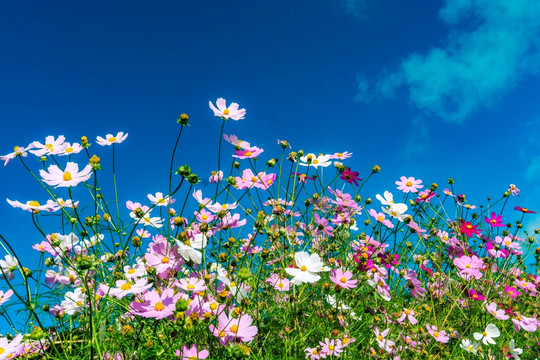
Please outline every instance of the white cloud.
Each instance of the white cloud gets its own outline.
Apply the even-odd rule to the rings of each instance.
[[[440,18],[452,28],[445,47],[434,48],[424,54],[411,53],[401,64],[398,70],[384,75],[374,86],[375,96],[391,97],[402,87],[407,89],[411,102],[422,111],[451,121],[462,122],[470,115],[480,109],[489,106],[501,95],[516,86],[525,75],[536,74],[540,71],[540,0],[447,0],[445,6],[439,13]],[[365,83],[360,82],[358,98],[368,101]],[[471,31],[460,31],[461,24],[475,25]]]

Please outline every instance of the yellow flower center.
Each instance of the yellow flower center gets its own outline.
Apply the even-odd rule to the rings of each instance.
[[[46,144],[45,146],[49,151],[53,151],[53,144]]]
[[[378,340],[381,341],[384,339],[382,335],[378,335]]]
[[[319,160],[318,162],[318,159],[317,159],[313,160],[314,165],[315,164],[318,164]]]
[[[328,347],[328,349],[332,351],[332,349],[333,351],[335,347],[334,346],[330,344]]]
[[[338,157],[342,157],[343,155],[343,153],[338,153],[337,155]]]
[[[432,334],[436,337],[439,337],[439,332],[434,332],[434,334]]]
[[[40,203],[37,201],[29,201],[28,204],[29,206],[38,207],[40,206]]]
[[[238,329],[238,326],[237,325],[233,325],[232,327],[231,325],[230,331],[234,333],[237,333]]]
[[[225,337],[226,335],[224,331],[222,330],[220,330],[218,334],[220,338],[221,337]]]
[[[472,229],[472,225],[471,224],[467,224],[466,227],[468,229]]]
[[[283,288],[284,286],[284,284],[280,282],[278,285],[278,287]]]
[[[340,280],[341,283],[346,283],[347,279],[345,277],[341,277]]]
[[[161,302],[159,302],[155,304],[154,309],[157,311],[161,311],[165,308],[163,303]]]
[[[508,293],[511,297],[513,295],[513,291],[509,291]]]
[[[528,211],[528,209],[526,208],[522,208],[523,213],[524,212]]]
[[[217,303],[211,303],[210,306],[211,310],[216,310],[218,306],[217,307]]]
[[[111,143],[116,141],[117,140],[116,137],[111,137],[107,140],[110,142],[111,142]]]
[[[78,306],[82,306],[83,305],[82,300],[81,302],[80,300],[76,302],[77,307]]]
[[[187,290],[189,291],[193,291],[195,288],[195,286],[191,284],[188,284],[187,286]]]
[[[227,209],[227,204],[223,204],[222,207],[223,209]]]
[[[203,213],[202,218],[203,220],[207,220],[208,218],[208,216],[204,214]]]
[[[227,116],[228,114],[229,116],[230,112],[228,108],[227,107],[224,111],[223,109],[223,114]]]
[[[252,154],[252,152],[250,151],[246,151],[244,154],[244,156],[251,156]]]
[[[384,222],[385,220],[386,219],[382,216],[378,216],[377,219],[379,222]]]
[[[488,335],[487,332],[483,332],[483,335],[484,337]]]
[[[161,261],[163,264],[169,263],[169,259],[167,257],[163,257]]]
[[[135,269],[129,269],[128,272],[128,274],[132,274],[135,273]]]
[[[256,182],[257,180],[257,178],[255,177],[251,177],[251,182]]]
[[[123,284],[120,288],[125,291],[126,290],[130,290],[132,287],[131,283],[127,282]]]
[[[406,184],[406,186],[410,187],[414,184],[410,181],[407,181]]]
[[[66,154],[67,153],[70,153],[74,151],[75,150],[71,147],[69,147],[65,149]]]
[[[63,179],[64,181],[68,181],[72,180],[72,176],[70,172],[65,172],[63,175]]]
[[[408,308],[406,311],[405,309],[405,314],[408,315],[412,314],[411,313],[411,312]]]
[[[302,265],[300,269],[302,270],[300,271],[307,271],[307,267],[304,265],[303,266]]]
[[[469,268],[471,267],[470,264],[468,264],[464,267]]]

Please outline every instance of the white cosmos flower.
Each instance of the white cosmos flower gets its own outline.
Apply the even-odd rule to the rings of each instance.
[[[376,198],[380,201],[382,205],[386,205],[382,209],[383,212],[393,217],[398,219],[399,221],[403,221],[409,216],[404,214],[408,208],[406,204],[402,203],[395,203],[393,199],[393,194],[385,190],[384,194],[384,198],[379,194],[376,195]]]
[[[299,165],[306,166],[311,166],[315,168],[319,167],[327,167],[331,165],[332,163],[330,160],[330,155],[321,155],[317,156],[312,153],[310,153],[301,157],[300,156],[300,161]]]
[[[476,355],[479,347],[479,343],[471,341],[468,339],[462,339],[462,341],[460,345],[460,347],[468,352],[470,352]]]
[[[485,345],[491,344],[495,345],[497,343],[492,339],[500,336],[500,332],[499,330],[494,324],[490,323],[491,324],[488,324],[484,332],[482,333],[474,333],[473,335],[475,339],[479,341],[481,340],[484,344]]]
[[[520,360],[519,354],[520,356],[523,352],[523,350],[515,347],[515,343],[514,339],[512,339],[509,344],[509,355],[512,355],[514,359],[519,360]]]
[[[175,239],[178,249],[179,254],[187,261],[193,261],[199,265],[202,261],[202,255],[201,251],[207,244],[207,239],[205,235],[201,234],[196,234],[193,239],[183,242]]]
[[[65,295],[65,300],[61,301],[61,306],[65,311],[69,315],[73,315],[76,313],[81,311],[87,305],[86,303],[87,299],[86,294],[82,293],[82,288],[76,288],[74,292],[67,292]]]
[[[318,254],[313,254],[309,255],[306,251],[303,251],[295,253],[295,261],[297,268],[286,268],[285,270],[289,275],[295,277],[291,280],[297,285],[304,283],[314,283],[318,281],[320,277],[317,273],[321,271],[325,271],[324,266]]]
[[[6,279],[11,280],[15,277],[14,271],[18,268],[19,264],[17,259],[10,255],[6,255],[4,259],[5,260],[0,260],[0,267],[1,267],[3,271],[3,276],[1,272],[0,275],[0,279],[8,278]]]

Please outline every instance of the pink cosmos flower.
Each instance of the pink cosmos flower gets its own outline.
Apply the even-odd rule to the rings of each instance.
[[[97,136],[96,141],[99,145],[104,146],[109,146],[113,144],[117,144],[122,142],[126,139],[128,135],[126,132],[125,136],[123,132],[118,132],[116,136],[114,136],[111,134],[107,134],[105,139],[99,136]]]
[[[168,206],[168,205],[173,203],[177,200],[171,199],[169,195],[164,197],[162,192],[158,192],[154,195],[150,194],[147,195],[148,198],[152,203],[153,204],[157,206]]]
[[[181,294],[179,293],[175,295],[173,289],[168,288],[162,291],[161,295],[155,290],[147,292],[143,295],[144,303],[133,301],[130,305],[134,314],[142,317],[160,319],[166,318],[172,315],[175,309],[175,305]]]
[[[418,203],[423,202],[430,203],[430,200],[435,196],[435,192],[431,191],[430,189],[426,189],[426,190],[419,192],[419,196],[415,201]]]
[[[526,331],[531,332],[535,332],[538,328],[540,325],[540,323],[536,318],[532,317],[528,317],[524,316],[519,313],[516,313],[514,317],[512,318],[512,322],[516,331],[520,331],[520,327]]]
[[[506,236],[503,238],[502,238],[499,236],[498,235],[495,239],[496,243],[497,243],[506,247],[504,248],[510,249],[514,249],[518,250],[521,248],[519,243],[515,241],[512,241],[515,239],[511,236]]]
[[[349,289],[357,287],[356,282],[357,284],[357,280],[352,280],[353,274],[353,273],[349,271],[345,271],[345,273],[341,268],[337,268],[339,269],[332,270],[330,278],[331,281],[338,286],[345,289]]]
[[[346,151],[342,153],[341,152],[335,153],[331,155],[329,155],[329,159],[335,159],[344,160],[349,158],[354,154],[351,152]]]
[[[413,177],[409,177],[401,176],[400,181],[396,181],[395,184],[398,185],[398,190],[402,190],[405,194],[410,192],[414,193],[418,192],[418,189],[423,188],[422,181],[423,180],[417,180]]]
[[[19,352],[21,351],[24,345],[20,343],[23,341],[23,334],[18,334],[10,341],[5,337],[0,337],[0,349],[3,349],[2,354],[0,354],[0,359],[4,360],[5,359],[9,359],[17,357]]]
[[[244,342],[248,342],[253,340],[258,331],[256,326],[252,325],[253,320],[248,314],[243,314],[235,318],[235,317],[226,315],[223,310],[218,317],[218,324],[217,328],[213,323],[209,327],[210,331],[217,337],[219,337],[222,344],[225,344],[232,341],[237,340]]]
[[[58,154],[60,156],[68,156],[74,154],[80,153],[83,149],[83,147],[78,143],[74,143],[72,144],[68,142],[67,141],[64,145],[64,147],[63,151]]]
[[[378,345],[381,349],[383,349],[388,352],[391,352],[393,349],[394,344],[395,346],[395,342],[385,338],[389,334],[390,329],[388,328],[381,332],[376,326],[374,330],[374,331]]]
[[[188,292],[191,292],[195,294],[201,292],[206,291],[207,287],[204,282],[205,281],[195,277],[191,277],[188,279],[184,278],[179,281],[178,283],[178,287]]]
[[[244,118],[246,111],[245,109],[239,109],[239,105],[236,103],[231,103],[229,107],[226,106],[226,100],[222,98],[218,98],[216,102],[217,108],[209,101],[209,106],[213,111],[215,116],[217,116],[227,120],[231,119],[236,121]]]
[[[33,143],[24,148],[25,147],[16,146],[14,147],[14,151],[12,153],[2,156],[0,156],[0,161],[5,161],[4,166],[7,166],[10,160],[15,158],[16,157],[20,156],[27,157],[28,155],[27,151],[34,148],[34,144]]]
[[[263,152],[264,150],[257,147],[250,147],[243,149],[239,149],[235,151],[235,155],[232,155],[233,157],[241,159],[255,158]]]
[[[220,171],[212,171],[211,175],[209,179],[209,183],[217,183],[223,179],[223,171],[219,170]]]
[[[494,213],[493,211],[490,218],[486,217],[485,216],[484,221],[488,223],[491,227],[502,227],[506,225],[502,223],[502,215],[496,215],[495,211]]]
[[[265,280],[265,283],[269,284],[273,286],[275,290],[282,292],[289,291],[290,287],[290,282],[289,280],[285,278],[281,278],[278,274],[272,274],[269,278]]]
[[[241,190],[254,187],[266,190],[272,185],[276,178],[276,173],[269,174],[265,174],[264,172],[257,173],[256,177],[250,169],[245,169],[242,173],[242,177],[236,177],[236,188]]]
[[[508,191],[514,196],[519,196],[520,192],[520,190],[514,184],[510,184],[509,187]]]
[[[454,266],[455,265],[458,267],[460,276],[466,278],[472,277],[476,279],[480,279],[482,277],[482,273],[479,271],[484,264],[483,260],[479,258],[475,255],[471,256],[473,257],[465,256],[453,259]]]
[[[325,353],[327,357],[328,356],[334,356],[339,357],[340,355],[339,354],[343,352],[343,348],[341,342],[341,341],[333,339],[331,341],[329,338],[325,338],[325,342],[318,342],[321,346],[321,353]]]
[[[16,208],[20,208],[27,211],[35,213],[39,213],[41,211],[46,211],[51,212],[52,210],[51,206],[47,205],[41,205],[38,201],[32,200],[33,201],[28,201],[24,204],[18,201],[13,201],[9,199],[5,199],[12,207]]]
[[[417,324],[418,321],[417,320],[415,317],[416,314],[414,310],[405,308],[402,313],[402,314],[397,320],[399,323],[404,322],[405,318],[408,318],[409,322],[413,325]]]
[[[195,212],[196,217],[198,221],[206,223],[210,223],[217,217],[214,215],[210,212],[204,209],[203,209],[198,212]]]
[[[505,313],[504,309],[501,309],[497,310],[497,305],[494,301],[489,304],[485,304],[485,305],[487,312],[494,316],[496,318],[500,320],[508,320],[509,316],[505,314]]]
[[[139,294],[147,290],[153,286],[152,283],[149,284],[147,279],[140,279],[133,283],[128,280],[117,280],[115,284],[117,287],[111,288],[106,285],[102,284],[101,288],[103,292],[107,294],[112,297],[117,297],[115,298],[120,299],[127,295],[132,294]]]
[[[45,183],[51,186],[58,187],[68,187],[77,186],[79,183],[87,181],[91,176],[92,172],[92,167],[88,164],[84,169],[79,172],[79,168],[78,163],[68,162],[63,172],[57,165],[53,165],[49,166],[48,171],[40,170],[40,175]]]
[[[36,150],[30,150],[31,153],[39,157],[46,155],[55,155],[59,154],[63,151],[66,146],[64,143],[66,138],[62,134],[56,139],[52,136],[47,136],[44,144],[39,143],[41,142],[35,141],[32,144]]]
[[[0,305],[1,305],[7,302],[11,297],[14,293],[11,289],[5,292],[0,290]]]
[[[186,360],[202,360],[208,358],[209,354],[209,350],[199,350],[195,344],[190,347],[186,345],[183,346],[182,351],[178,350],[176,350],[175,354],[176,356]]]
[[[506,285],[505,288],[505,293],[511,297],[513,298],[517,298],[520,294],[521,296],[521,292],[519,292],[515,287],[511,287],[508,285]]]
[[[384,213],[379,213],[375,210],[374,209],[370,209],[369,212],[370,215],[376,219],[376,220],[384,225],[389,228],[394,228],[394,225],[387,219],[385,217]]]
[[[436,340],[437,341],[443,343],[448,343],[449,341],[449,337],[447,333],[443,330],[439,331],[436,326],[432,326],[428,324],[426,327],[430,335],[432,335]]]
[[[329,224],[328,226],[329,222],[326,218],[322,218],[317,214],[319,213],[315,213],[314,216],[314,220],[317,225],[318,230],[322,231],[325,234],[331,237],[334,237],[334,234],[332,232],[334,229]]]
[[[148,251],[144,256],[148,264],[156,269],[156,273],[163,279],[167,278],[170,270],[176,270],[183,264],[183,260],[180,256],[175,246],[168,244],[166,240],[163,240],[150,244]]]

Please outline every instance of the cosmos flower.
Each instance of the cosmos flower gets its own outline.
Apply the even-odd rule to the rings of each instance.
[[[99,145],[104,146],[109,146],[113,144],[117,144],[122,142],[126,139],[128,135],[126,132],[125,136],[123,132],[118,132],[116,136],[114,136],[111,134],[107,134],[105,139],[99,136],[97,136],[96,141]]]
[[[339,268],[331,271],[331,274],[330,279],[333,283],[342,288],[347,289],[355,288],[357,287],[356,282],[357,284],[357,280],[353,280],[352,277],[353,277],[353,273],[349,271],[343,271],[343,269]]]
[[[478,230],[478,225],[472,225],[471,222],[466,222],[463,220],[461,220],[461,222],[460,231],[468,237],[472,237],[474,233],[475,234],[479,234],[480,232],[479,228]]]
[[[5,161],[3,166],[7,166],[10,160],[15,158],[16,157],[20,156],[27,157],[28,155],[27,151],[34,148],[34,144],[33,143],[24,148],[25,147],[15,146],[13,152],[3,156],[0,156],[0,160]]]
[[[514,209],[518,211],[520,211],[524,213],[537,213],[534,211],[532,211],[527,208],[523,208],[519,206],[515,206]]]
[[[56,139],[52,136],[47,136],[44,144],[39,143],[41,142],[35,141],[32,143],[34,150],[30,150],[30,152],[38,157],[48,155],[54,155],[59,154],[63,152],[66,146],[64,143],[66,138],[62,134]]]
[[[209,355],[209,351],[207,350],[199,350],[197,346],[198,345],[193,344],[190,348],[186,345],[183,346],[181,352],[180,350],[176,350],[175,354],[176,356],[186,360],[202,360],[207,359]]]
[[[304,283],[313,283],[317,282],[320,278],[317,272],[323,271],[323,264],[318,254],[313,254],[309,255],[306,251],[295,252],[295,258],[296,268],[284,268],[288,275],[295,277],[291,280],[297,285]]]
[[[226,100],[222,98],[218,98],[216,102],[217,108],[213,105],[211,101],[209,101],[209,106],[213,111],[215,116],[217,116],[227,120],[231,119],[236,121],[244,118],[246,111],[245,109],[239,109],[239,105],[236,103],[231,103],[229,107],[226,106]]]
[[[474,338],[478,341],[482,341],[485,345],[491,344],[495,345],[496,343],[493,339],[500,336],[500,332],[496,326],[494,324],[490,323],[491,324],[488,324],[484,332],[480,333],[475,333],[473,334]]]
[[[300,161],[299,165],[306,166],[310,166],[315,168],[320,167],[327,167],[331,165],[332,163],[330,160],[330,156],[328,155],[322,155],[317,156],[312,153],[310,153],[301,157],[300,156]]]
[[[66,165],[65,170],[62,171],[57,165],[53,165],[49,166],[48,171],[40,170],[40,175],[45,183],[51,186],[58,187],[73,187],[78,185],[79,183],[87,181],[91,177],[92,171],[91,165],[87,165],[84,169],[79,172],[79,167],[77,163],[69,162]]]
[[[396,181],[395,184],[398,185],[398,190],[402,190],[405,193],[410,193],[408,192],[414,193],[418,192],[418,189],[423,188],[422,181],[423,180],[417,180],[413,177],[409,177],[401,176],[400,181]]]
[[[340,177],[342,179],[346,181],[350,184],[354,183],[357,187],[359,185],[358,182],[362,180],[362,179],[358,177],[359,173],[355,171],[351,171],[351,169],[347,167],[344,171],[341,172]]]

